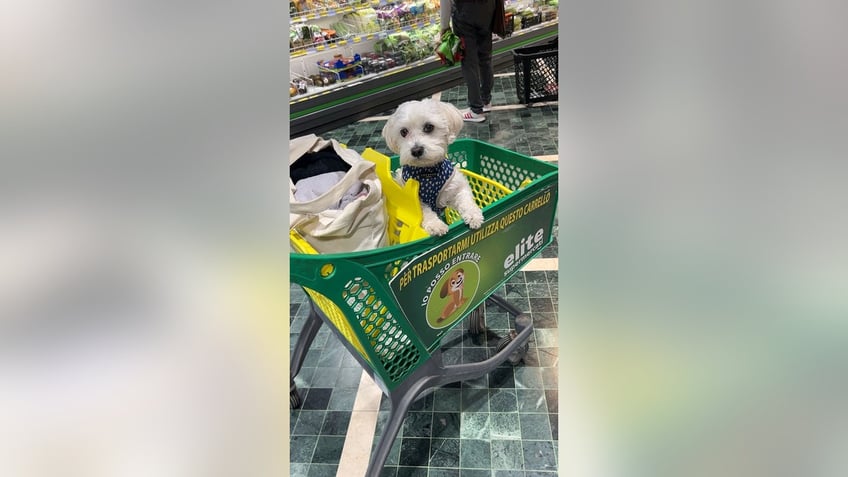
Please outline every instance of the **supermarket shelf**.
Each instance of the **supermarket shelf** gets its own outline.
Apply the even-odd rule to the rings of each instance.
[[[310,133],[319,134],[376,114],[382,113],[409,99],[422,98],[459,84],[463,81],[460,66],[446,68],[434,57],[418,62],[389,70],[379,75],[367,76],[319,93],[292,100],[290,104],[290,137],[298,137]],[[495,70],[513,64],[512,49],[531,46],[547,42],[556,36],[558,31],[558,21],[552,21],[519,32],[494,44],[493,61]]]
[[[324,43],[298,47],[291,49],[290,58],[295,58],[334,49],[344,45],[361,43],[365,41],[378,40],[384,39],[393,33],[408,32],[417,29],[423,28],[438,23],[438,16],[434,16],[417,19],[411,22],[398,27],[394,27],[389,30],[374,33],[354,34],[343,37],[333,42]]]
[[[290,13],[292,22],[298,22],[322,19],[355,11],[370,8],[375,8],[387,5],[389,3],[385,0],[375,0],[371,2],[352,5],[347,5],[335,7],[321,7],[311,10]]]

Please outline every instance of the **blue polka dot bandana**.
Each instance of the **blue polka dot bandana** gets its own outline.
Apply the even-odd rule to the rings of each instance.
[[[439,215],[443,214],[445,208],[437,206],[436,201],[438,194],[454,171],[453,163],[446,159],[436,165],[431,167],[412,167],[405,164],[402,168],[402,177],[405,182],[410,179],[415,179],[420,183],[419,192],[420,199]]]

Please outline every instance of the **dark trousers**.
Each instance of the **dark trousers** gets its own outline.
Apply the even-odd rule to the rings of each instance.
[[[490,103],[493,84],[492,47],[492,19],[494,15],[495,5],[494,0],[482,0],[472,1],[454,0],[452,20],[454,33],[464,40],[465,54],[461,66],[463,75],[467,86],[469,108],[476,113],[481,113],[485,104]]]

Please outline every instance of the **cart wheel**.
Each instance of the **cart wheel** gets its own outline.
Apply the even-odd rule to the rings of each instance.
[[[481,305],[474,309],[470,314],[468,322],[468,331],[475,339],[486,332],[485,316],[483,310],[483,305]]]
[[[512,340],[512,335],[508,335],[499,340],[496,347],[496,352],[501,352]]]
[[[512,365],[517,365],[526,355],[529,349],[529,344],[525,344],[519,347],[516,351],[510,354],[507,359]],[[496,347],[496,352],[500,352],[506,348],[513,340],[517,335],[514,331],[510,331],[510,333],[499,341]]]
[[[297,390],[298,389],[292,389],[290,392],[290,409],[297,409],[301,406],[302,402],[302,401]]]

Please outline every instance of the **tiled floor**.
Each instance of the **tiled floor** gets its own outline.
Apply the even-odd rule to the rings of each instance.
[[[537,477],[557,475],[558,422],[557,391],[558,272],[554,266],[545,271],[521,271],[504,284],[498,293],[532,316],[535,328],[529,351],[523,362],[515,366],[505,363],[487,376],[442,388],[413,404],[396,439],[381,475],[396,477]],[[339,467],[362,373],[359,365],[327,327],[322,326],[295,381],[303,399],[302,408],[291,411],[291,475],[303,477],[328,476],[355,477]],[[530,156],[557,155],[557,105],[495,110],[483,124],[466,124],[460,137],[472,137]],[[476,345],[460,324],[443,339],[446,364],[480,361],[495,353],[496,338]],[[380,134],[385,121],[362,121],[322,136],[339,140],[358,152],[368,146],[390,155]],[[306,294],[294,284],[291,289],[291,347],[295,344],[308,315],[309,305]],[[510,316],[497,305],[486,304],[487,327],[498,336],[504,335],[511,326]],[[498,77],[494,95],[494,106],[517,103],[512,76]],[[374,436],[365,436],[376,444],[389,417],[389,403],[385,396],[380,404]],[[441,100],[464,106],[464,86],[442,92]],[[555,240],[539,257],[556,259],[558,253]]]
[[[441,388],[413,405],[391,452],[382,476],[505,476],[556,475],[557,425],[557,302],[555,293],[558,271],[544,272],[520,272],[507,282],[499,293],[521,309],[529,311],[534,320],[535,334],[524,362],[515,367],[506,362],[490,374],[479,379]],[[443,344],[450,348],[445,353],[446,364],[478,362],[494,354],[497,339],[490,340],[487,346],[474,344],[465,329],[456,328],[445,337]],[[509,315],[496,305],[486,304],[487,325],[494,334],[503,337],[511,326]],[[388,417],[388,400],[384,398],[379,416],[375,444]]]
[[[530,156],[554,155],[558,154],[557,123],[558,106],[554,103],[506,110],[497,110],[488,114],[487,121],[480,123],[466,123],[458,137],[463,138],[473,138]],[[370,147],[386,155],[393,155],[386,146],[381,134],[385,121],[361,121],[322,135],[328,138],[333,138],[357,151]],[[517,105],[517,96],[515,92],[514,79],[512,75],[496,76],[493,91],[493,106]],[[466,86],[457,86],[441,93],[441,100],[455,105],[460,109],[467,108]]]
[[[529,351],[523,362],[516,366],[505,363],[488,376],[438,389],[412,406],[381,475],[386,476],[533,476],[556,475],[557,427],[558,301],[557,271],[518,272],[497,293],[532,315],[535,328]],[[301,409],[291,411],[291,446],[292,476],[327,476],[336,474],[360,378],[359,365],[324,326],[312,346],[296,382],[304,400]],[[498,339],[490,339],[487,345],[475,345],[464,329],[457,327],[444,338],[446,365],[479,361],[492,355]],[[292,288],[292,346],[305,321],[309,305],[303,291]],[[486,304],[486,323],[492,333],[502,337],[511,325],[511,317],[497,305]],[[378,441],[389,415],[389,401],[384,397],[378,416],[374,442]]]

